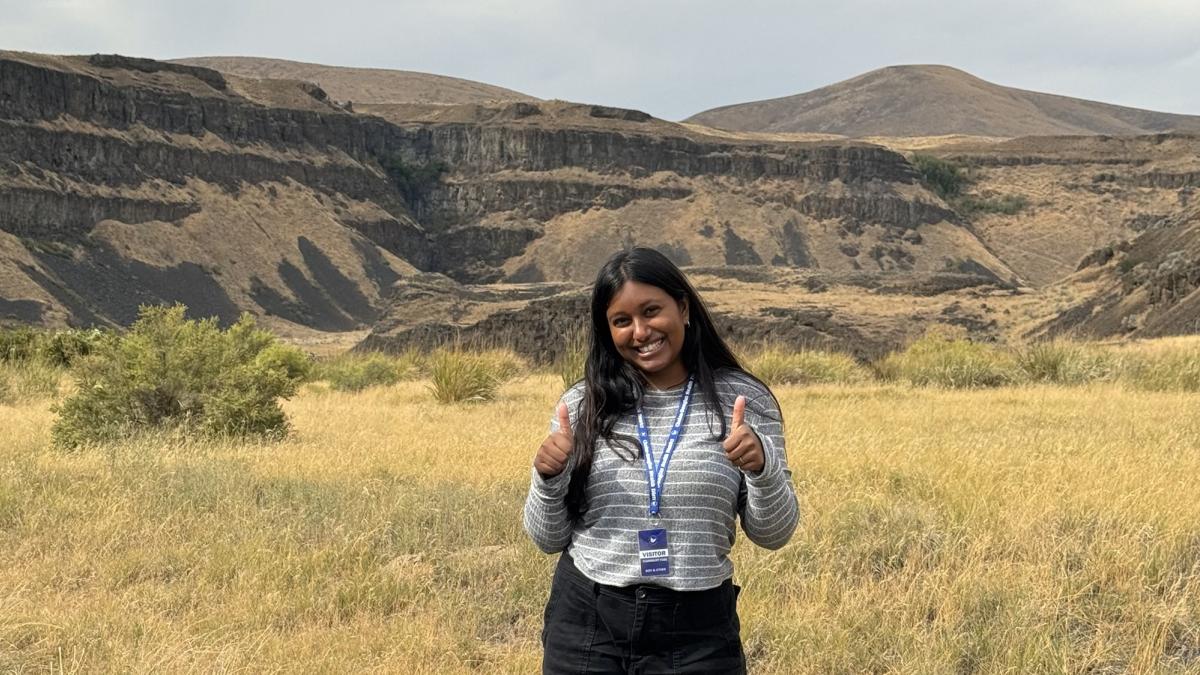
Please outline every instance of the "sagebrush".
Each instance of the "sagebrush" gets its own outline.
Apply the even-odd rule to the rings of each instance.
[[[79,360],[74,369],[78,389],[57,408],[59,415],[51,430],[55,445],[71,448],[91,443],[112,441],[149,430],[171,428],[202,435],[283,435],[288,425],[278,400],[293,395],[305,375],[304,359],[291,348],[280,345],[268,331],[258,329],[248,314],[224,331],[214,319],[189,320],[182,305],[170,307],[142,307],[136,322],[125,334],[104,336],[90,355]]]

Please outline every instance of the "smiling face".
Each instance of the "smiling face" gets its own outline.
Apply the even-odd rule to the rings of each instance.
[[[634,281],[625,281],[614,295],[606,311],[608,325],[614,346],[623,358],[638,368],[653,386],[663,389],[679,384],[687,377],[687,371],[681,359],[688,314],[687,301],[676,301],[659,287]]]

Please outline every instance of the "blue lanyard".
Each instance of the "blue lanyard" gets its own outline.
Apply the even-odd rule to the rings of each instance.
[[[637,409],[637,428],[639,439],[644,451],[644,463],[649,493],[649,511],[651,516],[657,516],[660,510],[662,490],[664,486],[669,462],[676,448],[687,413],[694,382],[693,378],[689,377],[685,390],[681,397],[676,415],[660,460],[657,464],[653,454],[648,426],[641,405]]]

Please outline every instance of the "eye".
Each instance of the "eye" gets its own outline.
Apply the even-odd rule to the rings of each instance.
[[[611,318],[611,324],[616,327],[622,327],[628,324],[629,318],[622,316]]]
[[[653,316],[657,314],[661,310],[660,306],[652,305],[646,308],[645,312],[644,312],[646,316]]]

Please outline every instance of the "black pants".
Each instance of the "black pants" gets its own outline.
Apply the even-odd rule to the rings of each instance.
[[[549,600],[545,609],[542,642],[544,650],[543,674],[612,673],[628,674],[673,673],[745,673],[745,663],[740,638],[740,626],[736,611],[736,599],[740,589],[728,580],[714,589],[690,592],[675,591],[652,585],[616,587],[594,583],[578,571],[569,555],[563,552],[555,572]]]

